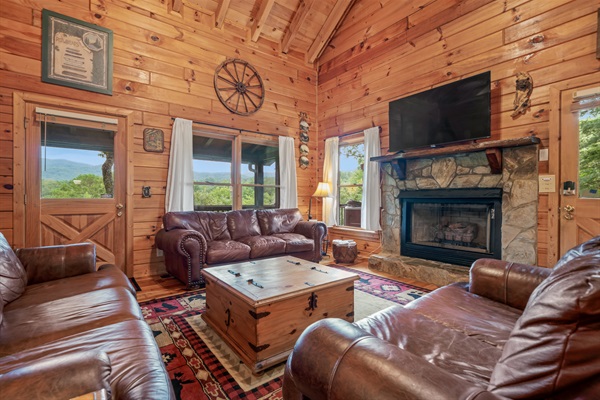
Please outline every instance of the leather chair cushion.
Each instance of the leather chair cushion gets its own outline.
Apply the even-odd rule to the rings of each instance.
[[[271,236],[279,238],[285,241],[286,245],[285,252],[288,253],[294,253],[308,251],[312,251],[314,248],[314,240],[306,238],[305,236],[299,234],[289,233],[280,233],[278,234],[274,234]]]
[[[571,386],[577,386],[589,379],[597,379],[600,374],[600,364],[597,360],[600,349],[598,330],[600,326],[600,236],[584,245],[570,251],[565,256],[567,262],[560,261],[546,280],[536,288],[504,348],[502,356],[497,365],[491,378],[489,390],[496,394],[516,399],[525,398],[544,398]]]
[[[206,262],[209,264],[231,262],[243,260],[247,260],[250,256],[250,247],[246,244],[231,240],[215,240],[217,241],[208,242],[207,247]]]
[[[164,229],[168,231],[175,229],[189,229],[197,231],[203,235],[208,241],[213,240],[222,240],[231,239],[228,229],[227,220],[227,214],[220,212],[201,212],[190,211],[186,212],[168,212],[163,217]]]
[[[452,374],[460,377],[482,388],[486,387],[495,365],[501,354],[501,349],[495,346],[472,337],[465,333],[440,324],[414,311],[398,305],[390,307],[358,321],[354,325],[370,334],[426,360],[430,363]]]
[[[302,220],[302,215],[298,209],[274,209],[272,210],[257,210],[256,212],[261,231],[263,235],[272,235],[278,233],[288,233],[293,232],[298,222]]]
[[[123,288],[107,288],[73,296],[58,298],[50,302],[20,307],[14,303],[8,304],[4,310],[4,318],[0,340],[0,356],[8,355],[95,328],[126,320],[143,318],[135,297],[127,290]],[[30,321],[35,321],[34,326]],[[27,292],[23,296],[29,296]]]
[[[286,243],[284,240],[273,236],[250,236],[248,237],[240,238],[239,241],[251,247],[250,258],[258,258],[285,253]]]
[[[91,350],[105,352],[109,357],[112,369],[110,377],[111,399],[172,399],[170,379],[164,367],[161,355],[151,330],[146,322],[142,320],[128,320],[78,333],[56,340],[44,343],[36,347],[15,354],[9,357],[0,358],[0,374],[6,373],[17,368],[25,368],[30,364],[61,355],[76,354]]]
[[[236,240],[250,236],[257,236],[261,234],[260,228],[255,210],[241,210],[237,211],[232,211],[227,213],[227,224],[231,238],[231,239]]]
[[[14,252],[4,237],[0,232],[0,289],[1,299],[4,306],[21,296],[24,291],[27,284],[27,274],[24,268]]]
[[[491,344],[501,348],[508,339],[513,328],[521,314],[520,310],[469,292],[467,288],[468,282],[452,284],[438,289],[407,304],[405,308],[413,310],[445,326],[465,333],[469,336]]]

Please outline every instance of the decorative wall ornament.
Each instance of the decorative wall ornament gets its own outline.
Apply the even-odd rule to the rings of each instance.
[[[516,90],[514,102],[514,112],[510,115],[514,118],[522,114],[525,114],[526,110],[530,107],[530,96],[532,92],[533,88],[533,84],[532,77],[526,72],[518,72],[516,75]]]
[[[162,153],[164,150],[164,133],[161,129],[153,128],[146,128],[143,132],[143,147],[145,151],[150,152],[155,152]]]
[[[299,128],[300,148],[300,153],[301,155],[299,160],[301,169],[306,169],[309,164],[308,154],[309,152],[309,148],[307,144],[309,140],[309,134],[308,134],[310,126],[308,122],[308,117],[306,112],[300,112]]]
[[[42,9],[42,81],[49,83],[111,95],[112,91],[112,82],[113,62],[112,57],[113,35],[111,30],[47,10]]]
[[[262,79],[255,68],[246,61],[239,59],[231,59],[225,61],[217,67],[214,77],[214,87],[217,95],[221,103],[229,110],[233,113],[246,116],[256,112],[260,109],[263,104],[265,96],[265,91]]]

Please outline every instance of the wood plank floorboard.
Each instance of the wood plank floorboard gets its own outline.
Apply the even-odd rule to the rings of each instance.
[[[187,292],[185,285],[176,279],[169,276],[167,277],[152,275],[143,277],[136,278],[136,281],[142,290],[137,293],[137,300],[141,302],[181,294]],[[383,272],[373,271],[368,268],[368,259],[357,259],[354,264],[338,264],[340,265],[376,275],[400,281],[409,284],[421,287],[426,289],[433,290],[438,287],[432,284],[418,281],[412,279],[395,276]],[[324,265],[335,263],[333,256],[329,255],[324,257],[320,263]]]

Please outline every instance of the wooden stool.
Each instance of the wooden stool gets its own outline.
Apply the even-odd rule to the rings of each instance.
[[[356,243],[354,241],[338,240],[334,240],[332,243],[332,248],[333,256],[336,262],[341,263],[354,263],[358,252]]]

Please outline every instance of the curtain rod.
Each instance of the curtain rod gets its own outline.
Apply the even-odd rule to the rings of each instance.
[[[197,124],[214,127],[218,128],[227,129],[240,132],[244,132],[253,133],[271,136],[277,137],[282,136],[286,136],[284,135],[280,135],[276,134],[257,131],[250,130],[246,129],[234,128],[226,126],[215,124],[207,123],[199,121],[192,121],[193,124]],[[171,117],[172,121],[173,120],[177,119],[175,117]]]
[[[366,128],[364,129],[359,131],[356,131],[342,134],[342,135],[337,136],[338,138],[342,138],[354,135],[356,135],[364,133],[364,130],[368,129],[370,128]],[[377,126],[379,130],[379,133],[382,133],[382,128],[381,126]],[[322,140],[324,141],[330,138],[326,138]]]

